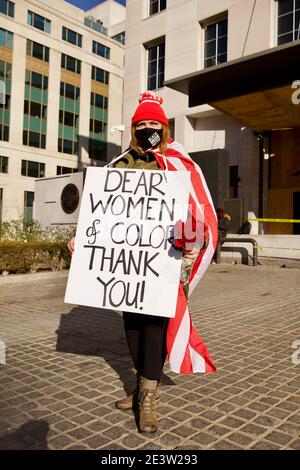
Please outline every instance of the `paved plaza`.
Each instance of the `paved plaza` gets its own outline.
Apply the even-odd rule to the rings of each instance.
[[[300,269],[269,266],[250,267],[239,265],[224,264],[211,266],[190,301],[193,320],[205,342],[218,369],[217,374],[182,376],[170,373],[166,364],[161,386],[162,391],[159,408],[159,430],[153,435],[138,434],[133,411],[118,411],[113,403],[135,383],[123,329],[121,314],[113,311],[66,305],[63,301],[68,272],[30,274],[0,278],[0,339],[6,346],[6,365],[0,363],[0,449],[247,449],[300,449],[300,362],[300,355],[292,346],[296,339],[300,340]]]

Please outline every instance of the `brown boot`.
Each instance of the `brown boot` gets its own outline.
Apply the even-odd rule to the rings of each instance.
[[[138,391],[139,385],[140,371],[135,370],[137,369],[132,369],[136,377],[136,388],[127,396],[116,402],[115,403],[116,408],[120,409],[121,410],[126,410],[130,409],[137,408],[138,398]]]
[[[155,380],[149,380],[141,376],[140,378],[139,385],[138,403],[139,409],[139,432],[149,432],[154,433],[157,429],[156,409],[157,397],[157,392],[158,382]]]
[[[136,388],[132,393],[125,397],[115,403],[115,405],[118,409],[123,410],[133,409],[133,408],[137,407],[138,388]]]

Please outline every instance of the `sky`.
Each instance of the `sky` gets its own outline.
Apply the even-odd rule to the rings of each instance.
[[[87,10],[91,8],[106,0],[67,0],[68,2],[82,9],[83,10]],[[126,0],[115,0],[119,3],[125,6]]]

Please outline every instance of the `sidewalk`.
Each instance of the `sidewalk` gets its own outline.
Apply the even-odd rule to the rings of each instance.
[[[159,409],[159,431],[152,436],[138,433],[132,411],[122,412],[114,407],[114,401],[123,395],[123,383],[128,389],[134,382],[120,313],[68,305],[63,302],[67,272],[30,274],[0,278],[0,340],[6,343],[7,365],[0,364],[0,449],[287,449],[300,449],[300,366],[292,363],[293,342],[300,339],[300,269],[265,266],[252,267],[224,264],[212,265],[191,299],[191,309],[194,322],[205,342],[219,371],[212,375],[180,376],[169,372],[166,364],[161,387],[162,391]]]

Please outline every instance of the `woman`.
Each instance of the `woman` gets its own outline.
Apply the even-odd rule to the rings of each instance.
[[[132,393],[116,403],[117,408],[124,410],[138,406],[139,414],[139,432],[155,432],[157,428],[156,407],[158,396],[158,386],[167,354],[168,354],[171,370],[178,373],[215,372],[215,367],[203,342],[192,325],[187,305],[187,291],[184,287],[189,286],[191,291],[205,271],[214,252],[217,241],[217,223],[209,192],[200,169],[190,158],[181,145],[169,138],[168,120],[161,106],[163,100],[152,92],[145,92],[132,118],[131,129],[131,140],[129,149],[110,163],[110,167],[173,171],[185,169],[191,172],[192,189],[189,202],[195,214],[201,212],[205,228],[205,238],[200,245],[196,242],[187,244],[174,242],[183,252],[181,282],[179,288],[175,318],[168,318],[123,311],[123,317],[126,337],[137,375],[137,387]],[[70,253],[74,252],[74,238],[69,243]]]

